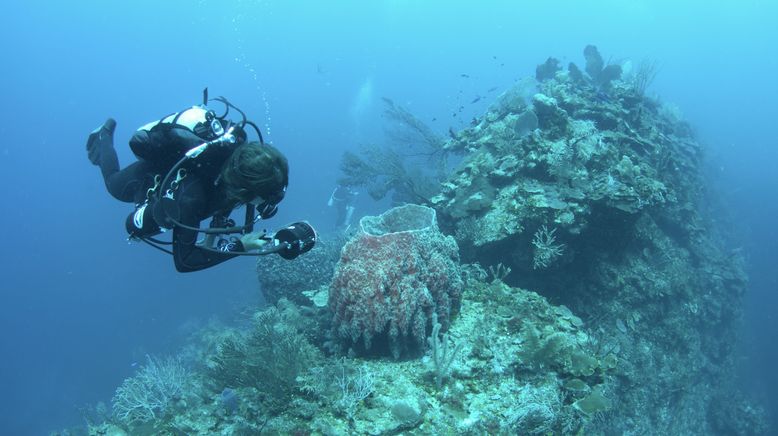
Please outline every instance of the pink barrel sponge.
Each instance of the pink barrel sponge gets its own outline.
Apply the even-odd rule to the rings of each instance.
[[[336,336],[362,350],[381,351],[387,348],[396,358],[406,351],[423,349],[434,311],[443,329],[447,329],[452,314],[458,312],[463,286],[460,270],[458,247],[453,237],[444,235],[438,230],[435,209],[417,205],[405,205],[390,210],[379,216],[368,216],[359,221],[360,230],[344,247],[330,287],[328,304],[333,316],[333,327]]]

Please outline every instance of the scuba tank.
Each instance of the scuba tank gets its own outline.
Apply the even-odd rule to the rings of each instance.
[[[247,141],[246,126],[252,127],[256,132],[260,143],[264,144],[261,132],[254,122],[248,120],[244,112],[235,106],[223,97],[208,99],[207,87],[203,92],[203,104],[193,106],[182,111],[170,114],[158,120],[153,121],[142,126],[136,131],[130,141],[130,148],[138,158],[154,164],[164,169],[168,169],[180,159],[186,152],[203,143],[215,141],[229,130],[236,140],[232,143],[236,146]],[[225,106],[224,114],[219,115],[213,110],[208,108],[208,103],[213,101],[221,103]],[[242,118],[238,123],[227,119],[231,108],[237,111]]]
[[[233,127],[237,138],[236,145],[244,142],[246,138],[245,132],[227,119],[217,117],[214,111],[202,106],[194,106],[183,111],[172,114],[142,126],[135,132],[130,141],[130,147],[136,157],[154,164],[160,168],[168,168],[184,155],[189,150],[204,142],[208,142],[221,137],[229,127]]]

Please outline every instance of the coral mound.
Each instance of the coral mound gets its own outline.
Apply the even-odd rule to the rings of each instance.
[[[271,304],[277,304],[283,297],[300,305],[309,306],[313,303],[304,293],[327,285],[331,279],[342,247],[345,242],[345,237],[341,232],[321,233],[315,247],[309,252],[292,262],[279,256],[261,256],[257,261],[257,275],[265,300]]]
[[[333,327],[338,337],[362,349],[381,353],[388,350],[397,358],[407,349],[418,349],[423,347],[433,311],[444,330],[448,328],[451,313],[458,310],[463,284],[460,276],[458,247],[453,237],[441,235],[437,225],[435,210],[426,207],[410,204],[392,209],[377,217],[364,217],[360,222],[360,232],[344,246],[329,292],[329,307],[333,314]],[[376,336],[383,339],[379,348]]]

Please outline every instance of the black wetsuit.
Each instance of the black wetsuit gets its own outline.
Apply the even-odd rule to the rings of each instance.
[[[357,195],[357,193],[349,187],[342,185],[338,185],[333,192],[331,196],[333,205],[335,205],[337,210],[336,227],[343,227],[347,225],[348,213],[348,208],[351,207],[353,212],[353,205]]]
[[[154,186],[154,177],[159,176],[163,178],[185,151],[205,141],[186,129],[175,129],[161,133],[138,131],[129,142],[134,152],[142,145],[148,150],[159,147],[154,160],[140,159],[120,171],[117,155],[113,148],[112,127],[110,132],[101,131],[94,146],[97,152],[94,163],[100,167],[108,192],[118,200],[139,205],[145,201],[147,190]],[[223,164],[238,144],[227,147],[211,147],[195,159],[185,165],[187,173],[175,192],[175,200],[180,212],[178,221],[190,227],[200,227],[200,222],[214,216],[227,216],[237,204],[228,204],[216,183]],[[206,250],[196,245],[199,232],[175,226],[173,230],[172,249],[176,269],[181,272],[197,271],[216,265],[236,256],[235,252],[245,251],[239,240],[221,252]],[[153,219],[150,204],[144,216],[143,230],[150,233],[143,236],[151,236],[159,231],[159,227]],[[127,228],[131,234],[138,229],[133,226],[133,213],[128,217]]]

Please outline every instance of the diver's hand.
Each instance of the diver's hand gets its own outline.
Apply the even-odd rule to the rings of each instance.
[[[261,248],[268,242],[267,239],[262,239],[266,236],[266,232],[254,232],[241,236],[240,240],[243,246],[246,251],[257,250]]]
[[[208,234],[200,241],[198,241],[197,245],[204,247],[211,248],[213,249],[216,236],[215,234]]]

